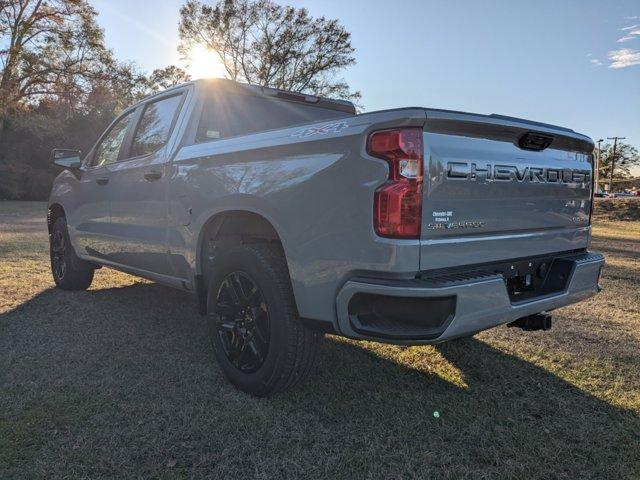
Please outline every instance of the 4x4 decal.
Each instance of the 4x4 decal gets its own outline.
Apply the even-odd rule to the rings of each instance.
[[[347,122],[341,121],[327,124],[320,126],[315,126],[306,128],[296,132],[291,136],[297,137],[301,137],[303,138],[315,135],[324,135],[332,133],[337,133],[344,129],[348,127]]]

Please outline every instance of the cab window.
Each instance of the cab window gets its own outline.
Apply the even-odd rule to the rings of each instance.
[[[134,110],[132,110],[119,119],[112,127],[95,148],[95,152],[89,163],[89,167],[96,167],[111,164],[117,161],[119,156],[120,151],[133,115]]]
[[[135,134],[131,148],[129,157],[135,157],[147,155],[155,152],[161,148],[167,141],[171,132],[171,128],[181,102],[182,96],[181,94],[151,102],[146,105]]]

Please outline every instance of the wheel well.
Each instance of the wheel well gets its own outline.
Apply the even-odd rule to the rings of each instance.
[[[65,212],[63,208],[60,204],[52,204],[49,208],[47,214],[47,220],[48,232],[51,233],[53,225],[57,219],[66,216]]]
[[[245,211],[229,211],[214,215],[204,224],[198,247],[196,285],[199,301],[199,309],[202,314],[206,313],[206,283],[217,254],[220,250],[242,244],[261,242],[268,242],[275,243],[282,248],[281,240],[272,224],[264,217],[256,213]]]
[[[273,225],[264,217],[256,213],[244,211],[230,211],[215,215],[207,221],[203,228],[199,249],[199,270],[207,279],[206,270],[208,265],[215,255],[217,250],[238,244],[261,242],[276,242],[281,245],[280,239]]]

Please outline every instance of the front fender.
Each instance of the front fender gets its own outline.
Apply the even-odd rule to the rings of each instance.
[[[64,170],[54,179],[48,201],[48,207],[54,204],[60,204],[67,212],[67,209],[71,209],[72,201],[72,195],[74,186],[78,181],[74,174],[67,170]]]

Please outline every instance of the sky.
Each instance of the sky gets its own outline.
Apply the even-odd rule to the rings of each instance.
[[[351,34],[357,63],[341,75],[353,89],[362,91],[364,110],[417,106],[509,115],[569,127],[594,139],[618,136],[640,149],[640,0],[597,1],[593,0],[539,0],[535,2],[515,0],[452,0],[446,1],[414,0],[289,0],[278,2],[308,9],[311,15],[338,19]],[[149,71],[172,64],[179,64],[177,27],[182,0],[92,0],[99,13],[98,22],[104,29],[107,44],[121,60],[130,60]]]

